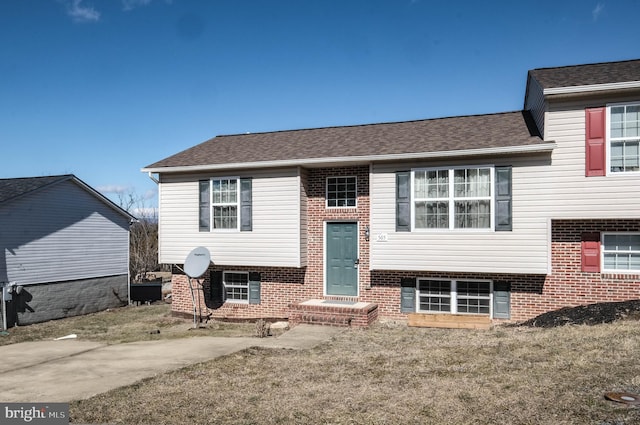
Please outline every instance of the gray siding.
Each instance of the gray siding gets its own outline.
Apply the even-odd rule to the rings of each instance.
[[[190,251],[197,246],[207,247],[211,253],[213,263],[218,265],[277,266],[300,267],[303,259],[301,244],[302,235],[300,174],[297,167],[283,170],[262,170],[208,174],[162,175],[160,188],[160,246],[159,259],[161,263],[182,264]],[[252,177],[252,206],[253,210],[252,231],[199,231],[198,220],[198,180],[208,179],[214,177]]]
[[[123,275],[45,284],[29,285],[24,288],[19,295],[14,295],[12,301],[8,303],[8,323],[22,325],[36,323],[56,319],[92,313],[110,308],[126,305],[128,298],[128,274]]]
[[[129,225],[128,218],[120,214],[71,181],[65,181],[0,206],[0,281],[14,281],[21,285],[65,281],[106,276],[128,275],[129,238]]]

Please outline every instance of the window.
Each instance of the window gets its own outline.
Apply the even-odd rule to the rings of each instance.
[[[208,232],[212,230],[229,230],[252,231],[252,178],[215,178],[210,180],[202,180],[198,182],[199,186],[199,231]]]
[[[214,179],[212,182],[212,193],[213,229],[238,229],[238,179]]]
[[[604,271],[628,272],[640,272],[640,233],[604,233],[602,236],[603,239],[602,248],[603,261],[602,262]]]
[[[327,180],[326,195],[327,203],[327,207],[356,207],[357,189],[356,177],[329,177]]]
[[[492,229],[492,202],[493,168],[487,167],[477,168],[414,170],[413,175],[413,187],[414,229]]]
[[[248,272],[223,272],[223,282],[225,299],[227,302],[238,303],[249,303],[249,276]]]
[[[490,286],[488,282],[468,281],[457,281],[457,312],[460,313],[483,314],[487,315],[490,314],[490,309],[489,305],[490,301]]]
[[[491,304],[492,282],[488,281],[464,280],[450,280],[418,279],[417,285],[418,305],[418,312],[435,312],[457,314],[472,314],[491,315]]]
[[[419,311],[440,312],[451,312],[451,281],[429,280],[418,280],[419,302]]]
[[[610,172],[614,173],[640,171],[640,104],[630,104],[628,105],[614,105],[609,107],[609,120],[607,120],[609,129],[609,160]]]

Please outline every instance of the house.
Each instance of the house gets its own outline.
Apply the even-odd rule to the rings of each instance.
[[[366,325],[378,317],[432,321],[482,317],[489,321],[523,320],[560,307],[639,298],[640,292],[640,60],[529,70],[523,111],[389,123],[219,136],[143,168],[159,180],[159,262],[180,265],[193,247],[204,246],[211,251],[212,265],[203,278],[198,304],[213,318],[286,318],[295,323],[306,322]],[[177,268],[173,278],[174,313],[188,315],[193,309],[186,277]]]
[[[59,318],[90,313],[128,303],[129,265],[129,224],[135,218],[72,174],[40,177],[0,179],[0,286],[5,287],[5,297],[12,299],[6,302],[8,325],[29,324]]]

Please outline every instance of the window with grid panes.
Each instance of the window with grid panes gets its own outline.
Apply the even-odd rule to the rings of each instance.
[[[212,179],[212,203],[213,229],[238,229],[238,214],[239,210],[238,179],[234,178],[226,178],[222,179]]]
[[[609,107],[609,158],[610,172],[615,173],[640,171],[640,104],[630,104],[626,105],[617,105]]]
[[[357,193],[357,181],[356,177],[327,177],[326,196],[326,203],[327,207],[356,207]]]
[[[490,315],[491,311],[490,307],[492,286],[491,281],[426,279],[417,279],[418,312],[434,312],[456,314],[471,314]]]
[[[640,272],[640,233],[604,233],[602,236],[602,262],[604,271]]]
[[[413,174],[413,196],[415,217],[414,224],[415,229],[491,229],[492,209],[492,172],[490,167],[479,168],[439,169],[415,170]]]
[[[249,281],[249,276],[248,272],[223,272],[223,281],[225,297],[225,301],[229,302],[248,303]]]

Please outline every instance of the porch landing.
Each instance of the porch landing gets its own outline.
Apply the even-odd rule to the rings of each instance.
[[[293,304],[290,307],[289,323],[294,326],[300,323],[336,326],[351,327],[367,327],[377,320],[378,316],[378,308],[377,304],[363,302],[344,300],[328,300],[313,299],[302,302]]]

